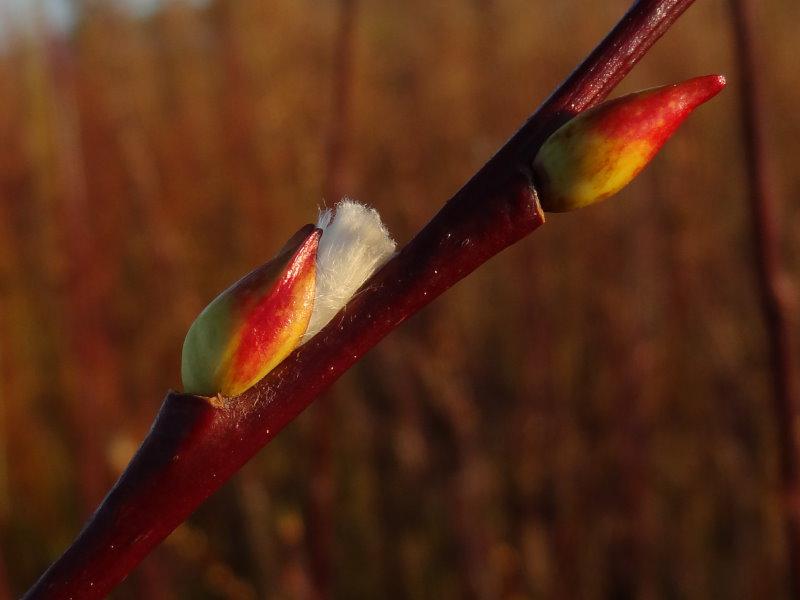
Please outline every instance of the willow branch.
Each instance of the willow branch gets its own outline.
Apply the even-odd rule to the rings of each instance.
[[[335,380],[395,327],[500,251],[532,232],[545,221],[530,181],[529,166],[539,146],[568,117],[600,102],[694,0],[641,0],[635,3],[616,27],[492,159],[442,208],[414,239],[366,283],[365,287],[327,327],[297,350],[252,389],[224,402],[173,393],[167,396],[151,430],[129,466],[70,548],[55,562],[27,594],[26,598],[101,598],[119,583],[149,552]]]

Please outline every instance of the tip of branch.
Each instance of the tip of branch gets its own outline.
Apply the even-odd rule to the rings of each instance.
[[[653,158],[659,150],[695,108],[712,98],[724,88],[726,81],[722,75],[705,75],[679,83],[642,91],[609,101],[578,115],[555,132],[542,146],[533,163],[534,176],[543,208],[548,212],[564,212],[596,203],[616,193],[628,184]]]

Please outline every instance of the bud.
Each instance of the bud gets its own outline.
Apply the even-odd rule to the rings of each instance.
[[[534,179],[543,209],[549,212],[562,212],[596,203],[616,193],[626,185],[643,169],[689,114],[698,106],[715,96],[725,85],[725,78],[716,74],[692,79],[676,84],[643,91],[605,102],[578,115],[561,127],[543,144],[533,162]]]
[[[297,232],[272,260],[252,272],[223,292],[204,309],[191,326],[184,342],[182,358],[182,377],[184,389],[187,393],[209,396],[215,395],[236,396],[254,385],[297,347],[307,328],[314,304],[316,255],[321,231],[312,225],[307,225]]]

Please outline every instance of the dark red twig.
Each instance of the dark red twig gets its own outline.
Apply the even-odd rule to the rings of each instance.
[[[760,303],[766,327],[772,383],[773,412],[777,423],[782,499],[784,503],[785,532],[788,551],[788,564],[792,598],[800,598],[800,432],[798,428],[800,393],[796,372],[800,359],[793,353],[791,299],[788,280],[781,266],[780,252],[779,205],[775,192],[765,138],[765,126],[763,117],[766,113],[762,93],[759,53],[755,23],[755,3],[751,0],[731,0],[740,81],[741,116],[751,215],[751,228],[754,244],[754,264]]]
[[[70,548],[55,562],[27,594],[25,598],[101,598],[120,582],[155,546],[338,377],[394,328],[494,255],[536,229],[544,220],[529,179],[528,166],[540,145],[567,117],[599,103],[694,0],[639,0],[615,28],[496,155],[432,219],[406,247],[386,265],[324,330],[296,351],[252,389],[223,403],[203,398],[169,393],[150,431],[134,459]]]

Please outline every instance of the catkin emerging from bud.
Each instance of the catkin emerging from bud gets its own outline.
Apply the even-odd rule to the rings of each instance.
[[[206,396],[236,396],[253,386],[296,348],[318,333],[350,299],[371,275],[394,254],[395,245],[375,210],[349,200],[343,200],[334,209],[321,211],[318,226],[306,225],[294,235],[274,259],[252,272],[223,292],[204,309],[191,326],[184,342],[182,361],[182,379],[185,392]]]

